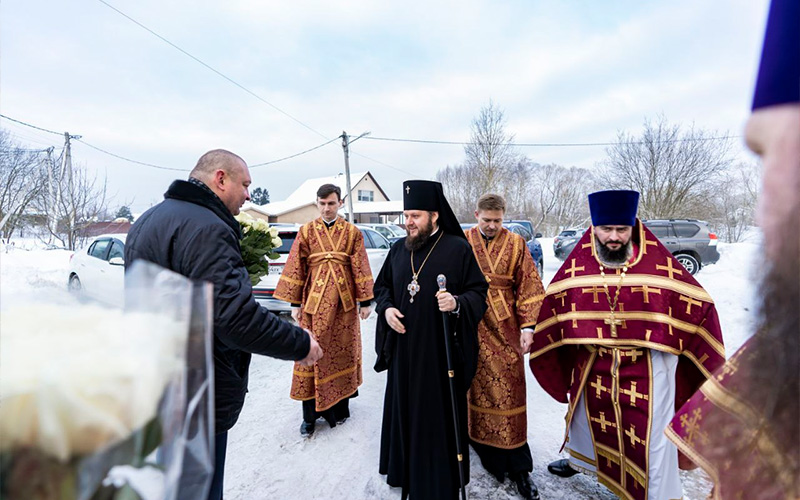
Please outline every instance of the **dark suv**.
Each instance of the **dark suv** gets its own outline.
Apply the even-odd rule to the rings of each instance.
[[[642,221],[676,258],[691,274],[695,274],[705,265],[717,262],[720,256],[717,247],[718,237],[710,231],[706,222],[692,219],[654,219]]]
[[[586,231],[586,228],[571,228],[564,230],[554,238],[553,245],[554,254],[559,260],[564,261],[574,248],[575,244],[579,241]]]

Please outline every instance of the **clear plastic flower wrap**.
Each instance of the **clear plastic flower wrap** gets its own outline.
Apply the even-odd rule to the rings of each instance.
[[[154,498],[160,499],[203,498],[213,469],[213,405],[211,355],[211,285],[193,284],[190,280],[150,263],[136,262],[126,272],[126,310],[68,302],[17,302],[0,310],[0,474],[0,499],[77,499]]]

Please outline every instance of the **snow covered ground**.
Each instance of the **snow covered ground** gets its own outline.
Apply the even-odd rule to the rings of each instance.
[[[316,499],[400,499],[400,490],[388,487],[377,471],[385,375],[373,372],[375,315],[362,322],[364,353],[364,383],[351,404],[352,417],[344,424],[331,430],[322,420],[317,423],[317,431],[311,439],[300,438],[301,406],[289,398],[292,363],[255,356],[251,368],[250,392],[239,421],[230,433],[226,468],[225,497],[230,500],[311,498]],[[717,303],[728,355],[732,353],[751,335],[755,295],[752,279],[760,260],[760,240],[757,235],[748,241],[730,245],[720,244],[721,261],[702,270],[696,277]],[[544,499],[612,499],[616,497],[590,477],[579,475],[569,479],[558,478],[547,473],[546,464],[558,458],[564,431],[565,406],[552,400],[528,373],[528,436],[534,459],[534,478]],[[5,309],[32,297],[66,301],[67,267],[70,253],[62,250],[42,250],[24,241],[11,248],[0,248],[0,308]],[[483,470],[476,455],[471,451],[471,480],[468,489],[471,499],[519,499],[511,482],[501,485]],[[685,499],[703,500],[710,490],[710,482],[700,471],[683,474]],[[552,254],[552,239],[541,239],[545,257],[544,279],[547,284],[561,264]]]

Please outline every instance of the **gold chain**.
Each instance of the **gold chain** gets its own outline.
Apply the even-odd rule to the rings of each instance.
[[[431,254],[435,247],[443,236],[444,232],[442,232],[435,242],[423,261],[418,271],[415,270],[413,259],[414,255],[414,251],[412,249],[410,258],[411,262],[412,276],[412,281],[416,281],[418,276]]]
[[[622,271],[620,275],[620,279],[618,283],[613,303],[609,292],[609,287],[606,282],[605,277],[604,266],[600,265],[600,273],[603,280],[603,284],[605,292],[611,312],[612,319],[614,318],[614,314],[617,306],[621,288],[622,288],[622,283],[626,275],[628,269],[627,265],[622,267]]]

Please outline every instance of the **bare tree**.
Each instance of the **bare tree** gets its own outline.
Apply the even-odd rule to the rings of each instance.
[[[24,223],[24,217],[29,208],[42,190],[41,174],[42,152],[29,150],[23,148],[12,140],[8,132],[0,130],[0,226],[3,238],[8,241],[14,231]]]
[[[748,229],[755,225],[755,214],[757,206],[760,186],[760,167],[753,163],[737,163],[724,173],[721,180],[718,184],[713,198],[714,204],[714,210],[709,214],[710,222],[715,231],[723,237],[725,241],[730,243],[740,241]]]
[[[698,217],[703,215],[709,207],[709,198],[721,176],[732,163],[730,152],[732,141],[726,138],[720,139],[713,133],[692,126],[685,130],[679,125],[671,125],[662,114],[653,122],[645,120],[642,134],[639,138],[622,131],[618,132],[617,143],[606,150],[608,158],[600,164],[599,181],[604,188],[633,189],[641,193],[639,215],[644,218]]]
[[[99,181],[96,175],[91,175],[84,165],[75,165],[67,164],[68,171],[62,174],[65,180],[53,187],[56,191],[55,196],[40,196],[37,201],[37,206],[44,207],[52,211],[53,219],[57,222],[53,225],[48,225],[48,232],[67,249],[74,250],[80,246],[86,239],[88,235],[83,231],[91,224],[108,215],[108,206],[106,180]],[[52,199],[56,200],[54,205]]]
[[[479,175],[479,180],[487,192],[499,192],[501,186],[506,183],[510,170],[519,162],[519,156],[513,144],[514,135],[506,132],[506,119],[503,111],[490,100],[489,104],[482,107],[477,117],[472,120],[471,127],[471,134],[469,142],[464,148],[466,158],[465,165],[476,168]]]

